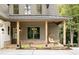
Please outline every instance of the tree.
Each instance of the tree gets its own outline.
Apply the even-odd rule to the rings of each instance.
[[[73,18],[74,19],[67,20],[67,29],[70,29],[70,39],[73,40],[74,31],[77,31],[78,33],[78,47],[79,45],[79,4],[70,4],[66,5],[60,5],[59,7],[59,11],[60,15],[67,16],[72,16]]]

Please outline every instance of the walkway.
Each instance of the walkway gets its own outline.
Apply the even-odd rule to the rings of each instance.
[[[18,50],[12,49],[14,50],[8,49],[4,50],[0,50],[0,55],[79,55],[79,48],[73,48],[73,50]]]

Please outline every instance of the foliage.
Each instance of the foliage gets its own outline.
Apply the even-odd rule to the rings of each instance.
[[[59,14],[63,16],[71,16],[72,18],[73,19],[68,19],[67,22],[66,26],[67,24],[67,29],[71,30],[72,31],[79,32],[79,4],[68,4],[66,5],[65,3],[64,5],[60,5],[58,6],[59,8]],[[67,33],[67,35],[68,35],[68,34]],[[69,35],[69,37],[70,37],[70,36]],[[77,35],[77,37],[78,37],[78,36]]]
[[[44,48],[45,48],[44,45],[40,44],[36,45],[35,47],[39,49]]]
[[[60,5],[59,7],[59,11],[60,15],[67,16],[72,16],[74,18],[67,20],[67,29],[71,29],[74,30],[79,31],[79,4],[68,4],[66,5]]]
[[[24,48],[30,48],[30,45],[28,44],[22,44],[21,47]]]
[[[67,49],[68,48],[69,50],[70,46],[70,41],[68,41]]]

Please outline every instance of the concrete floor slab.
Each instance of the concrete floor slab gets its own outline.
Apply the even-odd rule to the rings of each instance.
[[[36,55],[72,55],[72,53],[68,53],[68,51],[64,50],[35,50],[33,54]]]
[[[22,50],[10,49],[1,49],[0,51],[0,55],[79,55],[79,48],[72,48],[72,50]]]
[[[2,50],[1,52],[0,50],[0,55],[32,55],[33,54],[33,50]]]

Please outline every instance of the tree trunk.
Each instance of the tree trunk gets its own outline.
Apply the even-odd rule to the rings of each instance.
[[[79,46],[79,31],[78,34],[78,40],[77,38],[78,42],[78,48]]]
[[[73,45],[73,44],[74,32],[73,30],[70,30],[70,43],[72,47]]]

